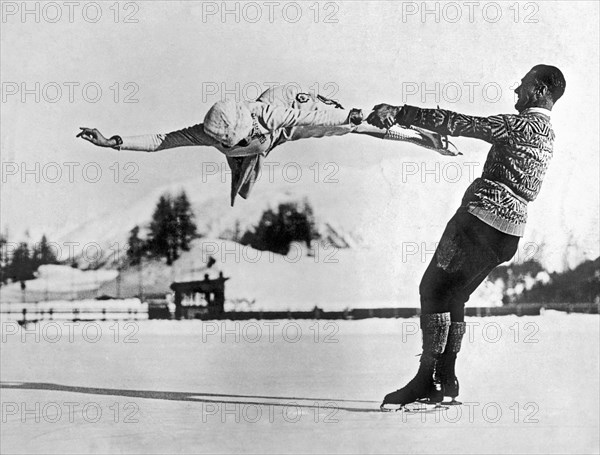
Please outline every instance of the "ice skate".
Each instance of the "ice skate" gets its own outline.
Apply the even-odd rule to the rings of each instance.
[[[386,395],[380,407],[381,411],[401,410],[408,404],[423,400],[427,401],[421,404],[432,404],[437,405],[443,401],[443,392],[439,374],[436,374],[436,366],[446,345],[450,323],[450,313],[435,313],[421,316],[421,327],[423,334],[423,351],[420,362],[420,366],[416,376],[404,387]]]

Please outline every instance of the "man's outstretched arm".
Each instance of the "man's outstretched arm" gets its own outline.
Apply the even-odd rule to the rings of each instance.
[[[104,137],[97,129],[87,128],[80,128],[82,131],[76,136],[82,138],[100,147],[108,147],[121,150],[127,150],[151,152],[179,147],[190,146],[213,146],[218,143],[204,132],[203,124],[198,124],[191,127],[164,134],[152,134],[136,136],[113,136],[109,138]]]
[[[367,119],[367,122],[380,128],[389,128],[396,123],[402,126],[415,126],[434,131],[442,135],[471,137],[483,140],[490,143],[506,140],[510,131],[510,115],[498,115],[487,117],[478,117],[466,115],[442,109],[422,109],[417,107],[406,105],[402,107],[398,107],[385,104],[376,105]]]

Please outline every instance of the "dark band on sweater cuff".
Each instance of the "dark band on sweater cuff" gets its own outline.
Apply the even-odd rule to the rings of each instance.
[[[404,105],[397,114],[395,119],[397,124],[407,127],[413,125],[415,122],[418,114],[419,108],[414,106]]]
[[[363,120],[363,113],[361,109],[354,108],[350,110],[350,113],[348,118],[350,124],[355,125],[357,126],[361,124]]]

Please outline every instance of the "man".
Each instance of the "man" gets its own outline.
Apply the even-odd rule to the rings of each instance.
[[[397,124],[408,127],[414,125],[445,135],[477,138],[492,144],[481,176],[467,188],[460,207],[448,224],[420,284],[422,347],[420,366],[416,376],[403,388],[386,395],[382,404],[403,405],[419,400],[440,403],[446,395],[454,401],[459,392],[459,384],[455,374],[455,363],[465,331],[464,306],[472,293],[495,267],[513,257],[517,250],[519,239],[524,233],[527,216],[527,205],[537,197],[553,152],[554,133],[550,121],[550,112],[558,99],[563,95],[566,84],[563,74],[555,66],[537,65],[528,72],[515,90],[518,99],[515,105],[518,115],[497,115],[485,118],[468,116],[440,109],[421,109],[411,106],[396,107],[385,104],[377,105],[366,121],[382,129]]]
[[[437,134],[419,129],[398,127],[389,131],[362,123],[363,117],[361,109],[345,110],[339,103],[321,96],[303,93],[292,87],[277,86],[266,91],[254,102],[221,101],[214,104],[205,116],[204,123],[166,134],[156,134],[128,137],[114,136],[108,139],[95,128],[82,128],[78,136],[98,146],[126,150],[151,152],[185,146],[212,146],[224,154],[232,171],[231,202],[232,207],[237,194],[246,199],[259,176],[264,158],[277,146],[287,141],[352,133],[366,134],[380,138],[413,142],[444,154],[455,155]]]

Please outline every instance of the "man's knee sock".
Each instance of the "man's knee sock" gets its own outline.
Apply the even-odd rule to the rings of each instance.
[[[444,313],[439,313],[423,314],[420,318],[423,341],[422,347],[423,351],[421,361],[428,365],[434,363],[442,354],[446,347],[449,330],[451,324],[449,311]]]
[[[452,354],[456,355],[461,349],[462,340],[464,335],[466,331],[466,322],[456,322],[452,321],[450,325],[448,333],[447,341],[444,353]]]
[[[457,357],[457,353],[461,350],[461,343],[466,330],[466,322],[452,322],[449,329],[446,346],[440,362],[440,378],[444,386],[445,391],[445,395],[454,397],[458,396],[459,388],[458,380],[456,378],[455,369],[455,365]]]

